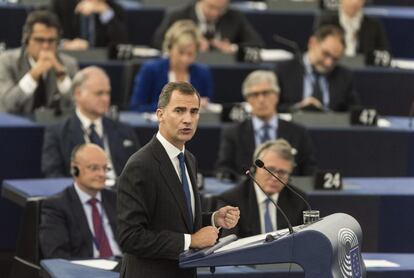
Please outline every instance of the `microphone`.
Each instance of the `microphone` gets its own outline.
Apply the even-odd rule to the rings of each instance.
[[[412,102],[411,107],[409,114],[409,128],[412,128],[413,124],[414,107],[414,102]]]
[[[265,194],[266,198],[272,202],[277,209],[279,211],[280,211],[283,217],[287,223],[288,225],[289,233],[291,234],[295,233],[294,232],[293,228],[288,218],[285,213],[270,196],[263,190],[262,185],[260,185],[256,179],[253,176],[250,171],[251,170],[248,170],[244,173],[247,175],[257,184],[261,191]],[[267,241],[271,241],[267,235],[266,240]]]
[[[287,183],[283,181],[276,175],[265,166],[262,160],[258,159],[255,161],[255,165],[259,168],[263,168],[264,169],[281,183],[288,188],[304,202],[308,208],[308,211],[312,211],[310,204],[306,200],[306,199],[297,192],[292,186]]]
[[[299,60],[302,54],[302,53],[297,43],[296,42],[279,35],[275,34],[273,36],[273,40],[276,42],[285,46],[292,50]]]

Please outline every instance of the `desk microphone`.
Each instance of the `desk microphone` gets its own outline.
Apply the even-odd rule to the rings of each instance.
[[[292,186],[287,183],[283,181],[276,175],[265,166],[262,160],[258,159],[255,162],[255,166],[259,167],[257,168],[262,168],[264,169],[271,175],[290,190],[302,200],[306,205],[308,209],[308,211],[312,211],[310,204],[306,200],[306,199],[297,192]]]
[[[414,102],[412,102],[411,107],[409,114],[409,128],[412,128],[413,124],[414,108]]]
[[[275,34],[274,34],[272,38],[276,42],[291,49],[297,57],[299,60],[302,54],[302,53],[297,43],[296,42],[279,35]]]
[[[251,173],[250,170],[248,170],[244,173],[248,176],[257,184],[261,191],[265,194],[266,198],[272,202],[277,209],[277,210],[281,212],[281,213],[288,225],[289,233],[292,234],[294,233],[293,228],[288,218],[285,213],[270,196],[263,190],[262,185],[258,183],[258,182]],[[269,235],[266,236],[266,241],[270,241],[272,240],[268,239]],[[272,235],[270,235],[273,239],[274,239]]]

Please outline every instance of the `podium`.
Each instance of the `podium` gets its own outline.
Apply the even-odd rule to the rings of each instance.
[[[337,278],[341,277],[348,278],[360,278],[365,277],[365,267],[361,255],[362,233],[359,223],[351,216],[341,213],[337,213],[328,216],[314,223],[295,227],[292,235],[286,230],[282,230],[273,232],[275,239],[271,241],[265,241],[266,235],[260,235],[237,240],[220,247],[220,242],[212,247],[200,250],[183,252],[180,256],[180,267],[208,267],[238,265],[250,265],[284,263],[296,263],[304,269],[305,278]]]

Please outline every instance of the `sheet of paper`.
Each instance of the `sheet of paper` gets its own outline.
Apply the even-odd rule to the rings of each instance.
[[[109,260],[103,259],[94,259],[90,260],[80,260],[70,261],[73,263],[86,266],[102,269],[107,270],[111,270],[119,263],[116,261]]]
[[[367,268],[382,267],[399,267],[400,265],[396,263],[390,261],[384,260],[364,260],[365,265]]]

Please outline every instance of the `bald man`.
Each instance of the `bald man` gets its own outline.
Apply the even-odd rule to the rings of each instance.
[[[111,88],[109,79],[107,75],[102,69],[92,66],[84,69],[77,73],[73,80],[73,94],[76,107],[76,111],[69,117],[57,125],[48,127],[45,132],[42,160],[42,171],[48,177],[53,177],[70,176],[70,153],[75,146],[80,144],[92,142],[102,147],[108,156],[109,164],[112,169],[108,174],[112,181],[120,174],[128,158],[140,147],[134,131],[130,127],[106,117],[110,104]]]
[[[114,191],[105,189],[106,174],[109,170],[107,155],[98,145],[87,143],[75,147],[71,156],[71,170],[74,180],[73,185],[67,188],[62,192],[43,201],[41,210],[40,243],[42,253],[45,258],[63,258],[67,259],[78,258],[104,258],[122,254],[116,240],[116,195]]]

